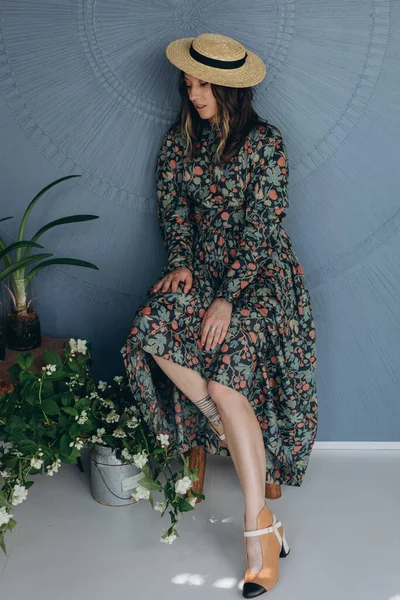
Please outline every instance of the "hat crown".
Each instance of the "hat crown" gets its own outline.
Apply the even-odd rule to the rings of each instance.
[[[229,61],[233,61],[243,59],[246,53],[244,46],[239,42],[227,36],[221,34],[207,33],[199,35],[192,40],[192,45],[195,50],[201,54],[209,58]]]

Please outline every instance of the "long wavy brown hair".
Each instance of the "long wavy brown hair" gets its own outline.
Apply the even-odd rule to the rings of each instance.
[[[236,156],[248,133],[255,124],[267,124],[265,120],[262,120],[253,107],[254,93],[254,87],[237,88],[219,85],[211,83],[211,88],[217,104],[216,122],[220,131],[221,138],[215,152],[214,164],[218,166]],[[200,140],[203,129],[204,123],[189,98],[184,76],[186,72],[180,71],[179,90],[181,98],[181,105],[178,120],[182,133],[186,139],[185,161],[189,161],[199,155],[199,150],[195,144]]]

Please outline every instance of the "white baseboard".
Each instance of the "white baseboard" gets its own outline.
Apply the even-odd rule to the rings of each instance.
[[[381,442],[365,441],[360,442],[344,441],[333,442],[315,441],[312,449],[320,450],[376,450],[400,450],[400,441]]]

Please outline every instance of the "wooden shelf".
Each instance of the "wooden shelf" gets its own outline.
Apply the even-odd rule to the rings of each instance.
[[[64,342],[69,342],[69,338],[53,338],[43,335],[41,336],[42,342],[41,346],[32,350],[23,351],[6,349],[5,361],[0,362],[0,379],[9,382],[13,381],[8,373],[8,369],[13,365],[17,363],[18,354],[24,354],[31,352],[34,358],[33,364],[30,368],[31,371],[36,373],[40,372],[45,363],[43,355],[43,350],[52,350],[58,352],[62,357],[63,353],[63,348]]]

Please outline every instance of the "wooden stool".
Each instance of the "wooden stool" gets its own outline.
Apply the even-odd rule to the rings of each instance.
[[[197,474],[198,481],[193,482],[192,489],[196,492],[202,494],[204,481],[207,455],[203,446],[197,446],[183,454],[185,457],[189,456],[189,469],[198,468]],[[281,488],[280,484],[269,483],[265,483],[265,498],[270,499],[276,499],[281,497]],[[201,498],[197,498],[196,503],[201,502]]]

